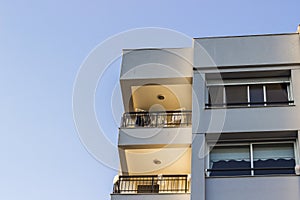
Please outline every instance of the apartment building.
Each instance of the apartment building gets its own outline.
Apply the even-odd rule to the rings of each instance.
[[[250,200],[254,199],[265,200],[300,199],[299,155],[300,103],[300,71],[300,40],[299,31],[295,33],[202,38],[195,38],[193,47],[176,49],[144,49],[124,50],[121,69],[120,81],[125,112],[119,131],[119,140],[120,174],[115,177],[111,200],[159,199],[164,200]]]

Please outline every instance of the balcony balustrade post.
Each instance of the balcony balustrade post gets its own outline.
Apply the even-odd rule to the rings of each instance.
[[[154,177],[152,177],[152,184],[151,182],[152,186],[151,193],[154,193]]]
[[[188,185],[187,175],[185,178],[185,193],[187,193]]]

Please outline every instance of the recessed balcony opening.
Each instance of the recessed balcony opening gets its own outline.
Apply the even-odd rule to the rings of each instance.
[[[191,126],[191,99],[192,89],[190,84],[167,85],[149,84],[148,85],[138,86],[131,86],[132,94],[131,98],[132,112],[126,112],[123,116],[123,121],[121,126],[124,128],[145,127],[174,127]]]

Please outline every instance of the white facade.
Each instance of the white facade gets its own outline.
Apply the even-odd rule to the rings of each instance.
[[[116,178],[111,200],[159,199],[164,200],[172,199],[211,200],[269,199],[275,200],[288,199],[293,200],[300,199],[300,179],[294,167],[300,165],[299,142],[300,118],[300,90],[296,87],[300,86],[300,40],[299,33],[262,35],[228,37],[195,38],[193,48],[169,49],[148,49],[124,50],[120,80],[125,111],[119,133],[120,174]]]

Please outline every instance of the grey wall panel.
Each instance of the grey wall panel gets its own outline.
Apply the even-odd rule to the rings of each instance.
[[[136,146],[138,145],[143,146],[145,145],[149,147],[149,145],[175,145],[179,144],[186,145],[190,145],[192,141],[192,132],[191,128],[134,128],[130,129],[120,128],[119,133],[119,140],[118,145],[121,146],[130,146],[134,145]]]
[[[189,48],[181,48],[177,49],[152,49],[130,50],[124,50],[122,60],[121,76],[121,80],[136,79],[166,78],[183,77],[192,77],[193,69],[192,62],[193,64],[193,49]]]
[[[237,178],[208,178],[206,181],[206,200],[300,200],[300,177],[294,176],[287,177],[282,177],[259,177]]]
[[[204,173],[205,165],[205,138],[204,134],[194,134],[193,136],[192,149],[192,174],[191,195],[191,199],[194,200],[205,200],[205,171]]]
[[[208,54],[217,66],[228,66],[251,65],[267,64],[292,63],[300,63],[300,42],[298,33],[293,34],[262,35],[258,36],[230,37],[206,38],[195,39],[195,50],[194,63],[196,67],[209,67],[213,64],[207,56]]]
[[[111,196],[111,200],[190,200],[190,194],[137,194],[122,194],[120,195],[116,194],[112,194]]]

